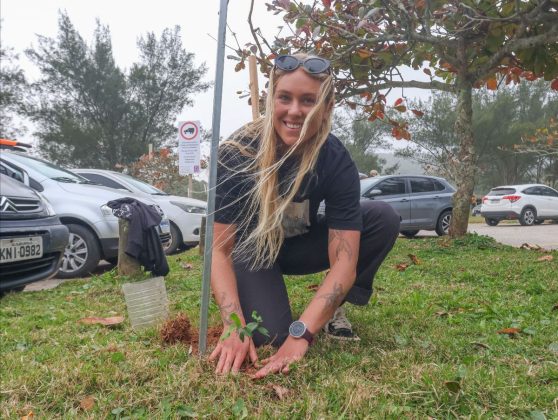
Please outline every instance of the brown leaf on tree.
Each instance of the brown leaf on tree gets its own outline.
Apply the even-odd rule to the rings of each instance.
[[[188,263],[185,263],[181,264],[181,266],[183,269],[188,270],[192,269],[193,265]]]
[[[558,91],[558,78],[556,79],[554,79],[551,83],[550,88],[551,86],[551,89]]]
[[[505,328],[496,332],[499,334],[506,334],[510,336],[511,337],[515,336],[521,332],[522,331],[518,328]]]
[[[117,325],[123,322],[125,317],[121,316],[115,316],[113,317],[109,317],[105,318],[99,317],[88,317],[80,319],[78,322],[85,324],[101,324],[107,326]]]
[[[90,396],[87,396],[80,401],[80,406],[83,410],[87,411],[92,409],[94,407],[94,403],[95,401],[93,396],[89,395]]]
[[[320,285],[318,284],[312,284],[310,285],[306,286],[307,290],[313,291],[317,291],[319,289]]]
[[[425,68],[424,67],[423,72],[426,74],[430,76],[432,76],[431,70],[429,68]]]
[[[290,392],[291,391],[287,388],[279,385],[271,385],[272,388],[279,400],[284,400]]]
[[[424,116],[424,112],[420,111],[421,110],[412,109],[413,114],[420,118]]]
[[[397,107],[403,103],[403,99],[401,98],[399,98],[395,101],[394,106],[395,107]]]
[[[408,254],[409,257],[414,265],[420,265],[421,263],[421,261],[416,255],[412,254]]]
[[[547,261],[551,261],[553,260],[553,256],[551,255],[545,255],[538,258],[537,261],[542,262]]]
[[[486,85],[487,89],[492,90],[497,90],[497,80],[494,78],[490,78],[492,79],[487,80]]]
[[[407,263],[398,263],[400,264],[396,264],[395,267],[396,270],[401,272],[406,270],[409,266],[409,264]]]

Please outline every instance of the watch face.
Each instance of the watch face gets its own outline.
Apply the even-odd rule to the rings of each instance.
[[[289,334],[294,337],[302,337],[304,334],[306,330],[306,325],[301,321],[295,321],[290,325],[289,330]]]

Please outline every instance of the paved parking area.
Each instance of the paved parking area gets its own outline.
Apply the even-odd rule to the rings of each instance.
[[[481,235],[491,236],[499,242],[518,247],[525,243],[538,245],[546,249],[558,249],[558,224],[546,224],[530,226],[522,226],[518,224],[500,224],[496,226],[490,226],[483,224],[470,224],[468,230],[471,232],[475,232]]]

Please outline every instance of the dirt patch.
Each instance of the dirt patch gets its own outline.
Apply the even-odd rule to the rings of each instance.
[[[199,341],[199,330],[192,328],[190,321],[186,315],[180,312],[175,318],[170,319],[163,324],[159,332],[162,342],[166,345],[171,345],[181,343],[187,346],[191,346],[194,353],[197,353]],[[222,334],[223,330],[221,326],[208,327],[207,342],[207,347],[210,348],[216,345]]]

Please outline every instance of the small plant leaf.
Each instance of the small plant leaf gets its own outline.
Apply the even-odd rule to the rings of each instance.
[[[553,256],[551,255],[545,255],[538,258],[537,261],[542,262],[547,261],[549,262],[553,260]]]
[[[269,332],[265,327],[261,326],[260,325],[257,329],[258,332],[263,335],[267,337],[269,337]]]
[[[230,314],[230,318],[231,320],[237,328],[240,328],[241,326],[241,321],[238,315],[239,314],[233,313]]]
[[[243,400],[242,399],[238,399],[232,408],[233,415],[238,419],[241,420],[247,417],[248,415],[248,411]]]
[[[558,342],[553,342],[548,346],[548,350],[554,353],[557,353],[558,355]]]

